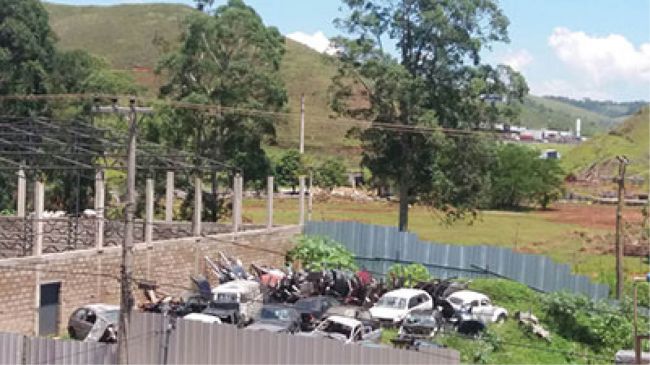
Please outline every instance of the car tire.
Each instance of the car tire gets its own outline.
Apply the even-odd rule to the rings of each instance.
[[[500,314],[499,314],[495,322],[496,323],[500,324],[505,322],[507,318],[507,315],[503,313],[502,313]]]

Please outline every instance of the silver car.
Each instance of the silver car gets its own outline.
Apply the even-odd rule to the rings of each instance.
[[[116,342],[117,338],[117,331],[119,320],[119,306],[106,304],[89,304],[74,311],[69,320],[68,327],[68,332],[71,338],[82,341],[89,342]]]

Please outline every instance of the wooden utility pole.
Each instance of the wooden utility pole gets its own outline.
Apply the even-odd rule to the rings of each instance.
[[[305,93],[301,94],[301,108],[300,121],[299,150],[300,154],[304,154],[304,143],[305,115],[305,107],[304,103],[305,99],[303,94]]]
[[[624,285],[623,270],[624,242],[622,242],[622,213],[625,202],[625,177],[626,167],[629,161],[625,156],[617,156],[617,160],[619,161],[619,173],[616,179],[618,186],[618,202],[616,216],[616,235],[615,239],[616,265],[616,298],[620,300],[623,294],[623,287]]]

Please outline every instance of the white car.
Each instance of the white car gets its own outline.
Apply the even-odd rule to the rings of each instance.
[[[183,319],[193,321],[210,324],[216,323],[221,325],[222,321],[218,317],[206,314],[200,313],[191,313],[183,317]]]
[[[381,337],[381,329],[365,324],[358,319],[336,315],[332,315],[321,321],[313,331],[308,333],[300,333],[299,336],[310,337],[329,338],[343,342],[347,344],[354,343],[364,343],[378,341]]]
[[[484,294],[468,290],[464,290],[455,292],[446,298],[456,312],[460,312],[464,310],[469,310],[471,314],[479,320],[486,324],[495,322],[497,323],[505,321],[508,315],[507,310],[501,307],[493,305],[490,299]]]
[[[377,319],[384,324],[397,325],[411,312],[417,310],[431,310],[433,307],[433,301],[430,295],[423,290],[417,289],[404,288],[391,291],[383,295],[373,307],[369,310],[373,319]]]

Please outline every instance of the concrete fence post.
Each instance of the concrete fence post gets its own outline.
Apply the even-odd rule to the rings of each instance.
[[[23,218],[26,216],[26,178],[24,170],[20,169],[18,172],[17,193],[17,216]]]
[[[166,178],[166,184],[165,207],[165,222],[173,222],[173,214],[174,192],[174,171],[167,171]]]
[[[145,225],[144,240],[147,245],[151,245],[153,241],[154,202],[154,181],[151,177],[146,179],[145,204]]]
[[[238,216],[237,214],[239,228],[241,229],[242,225],[243,205],[243,191],[244,189],[243,176],[239,175],[238,178]]]
[[[43,181],[36,180],[34,186],[34,226],[33,233],[34,237],[33,244],[33,256],[39,256],[42,254],[43,234],[43,223],[44,201],[44,185]]]
[[[202,181],[201,176],[196,176],[194,180],[194,186],[195,190],[194,195],[194,205],[192,225],[193,229],[193,236],[197,237],[201,236],[202,228],[201,229],[202,213],[202,191],[203,193],[202,185]]]
[[[267,181],[267,229],[273,228],[273,214],[274,192],[274,176],[268,176]]]
[[[103,246],[104,238],[105,194],[105,189],[104,172],[101,170],[97,170],[95,177],[95,192],[94,207],[96,214],[96,225],[95,238],[96,248],[100,250]]]
[[[299,179],[299,224],[300,226],[304,226],[305,220],[305,176],[300,176]]]
[[[240,176],[238,172],[233,179],[232,204],[232,215],[233,233],[238,233],[240,226],[240,216],[241,212],[239,210],[240,205],[239,202],[240,197],[239,188],[240,187],[239,182]]]

